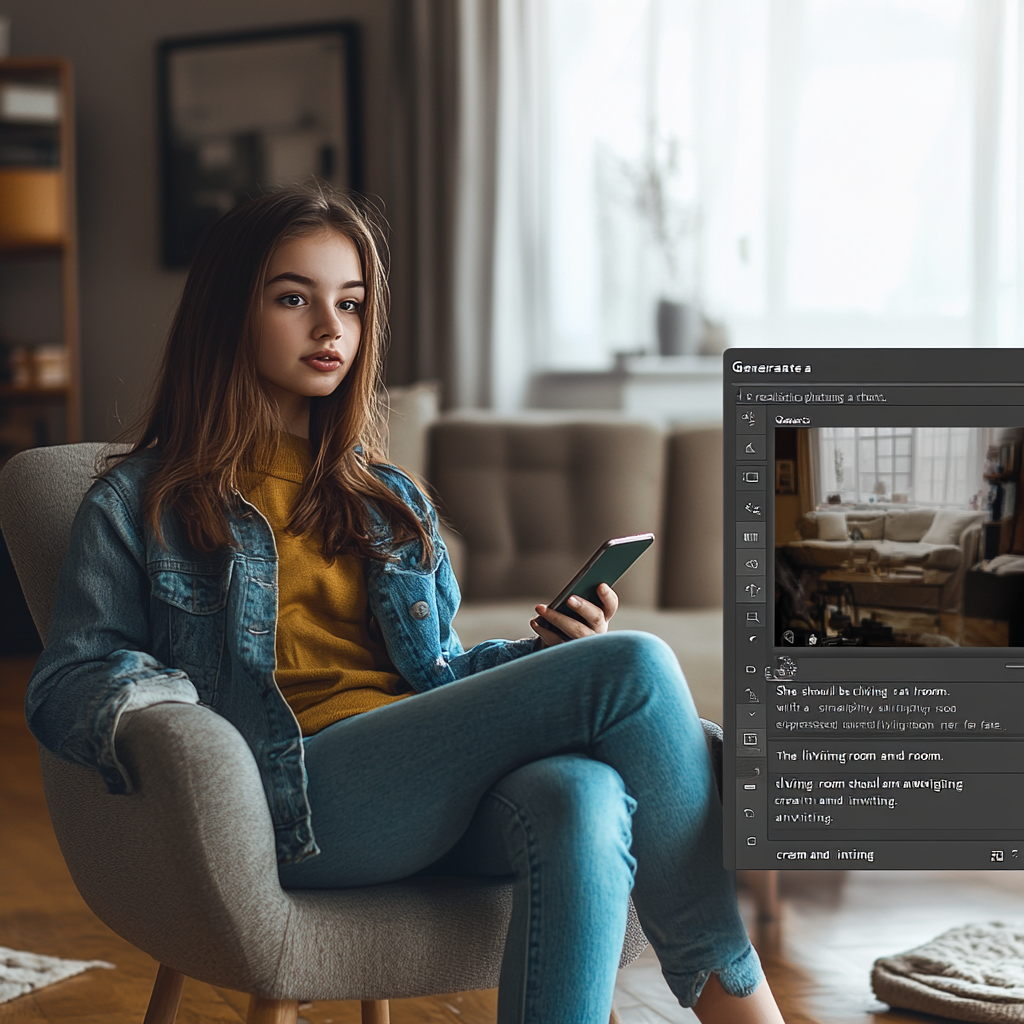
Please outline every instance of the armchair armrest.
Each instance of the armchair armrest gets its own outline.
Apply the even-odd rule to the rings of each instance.
[[[722,796],[723,786],[724,733],[722,727],[716,723],[702,718],[701,722],[720,798]]]
[[[272,824],[255,762],[243,738],[231,724],[208,708],[167,702],[126,715],[116,737],[120,753],[137,789],[131,796],[109,795],[96,771],[59,760],[44,749],[40,750],[46,796],[54,829],[75,883],[90,908],[111,928],[160,961],[197,977],[204,973],[195,966],[217,962],[219,975],[240,976],[252,974],[252,934],[282,935],[290,909],[278,882]]]

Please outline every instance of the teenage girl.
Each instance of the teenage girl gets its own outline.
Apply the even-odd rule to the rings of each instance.
[[[150,408],[132,452],[101,474],[79,509],[59,585],[50,638],[30,684],[26,707],[33,732],[56,755],[98,768],[112,793],[131,789],[115,744],[119,723],[159,702],[202,702],[235,724],[253,750],[274,822],[280,877],[286,888],[339,888],[387,882],[427,869],[514,878],[514,906],[501,973],[498,1017],[502,1024],[607,1024],[630,895],[674,994],[704,1022],[777,1024],[782,1021],[739,917],[732,876],[722,868],[721,810],[700,723],[676,659],[664,643],[647,633],[607,632],[618,599],[604,586],[598,605],[576,600],[583,623],[538,605],[532,640],[488,641],[465,652],[451,626],[459,595],[430,501],[405,474],[385,462],[378,432],[386,289],[376,232],[352,201],[321,192],[290,189],[241,204],[215,225],[193,262],[172,328]]]

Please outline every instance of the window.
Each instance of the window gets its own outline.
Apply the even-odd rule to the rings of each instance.
[[[658,351],[658,308],[669,304],[682,328],[675,341],[688,352],[713,343],[700,318],[721,322],[737,346],[1015,346],[1024,331],[1024,278],[1018,208],[1019,10],[1013,0],[633,0],[627,11],[610,0],[550,0],[541,9],[548,145],[536,165],[546,203],[540,235],[551,284],[544,343],[537,347],[536,369],[607,367],[617,351]]]
[[[988,488],[982,486],[982,463],[993,432],[981,428],[959,427],[823,427],[818,434],[818,477],[814,493],[819,504],[912,504],[966,509],[982,507]]]

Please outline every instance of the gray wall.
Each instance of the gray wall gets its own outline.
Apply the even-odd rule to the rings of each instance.
[[[77,95],[82,377],[85,440],[106,440],[130,424],[140,411],[158,361],[160,349],[185,274],[162,269],[159,261],[158,146],[156,121],[155,44],[166,37],[327,20],[357,20],[363,26],[367,189],[390,206],[389,93],[393,59],[390,0],[291,0],[286,6],[275,0],[0,0],[0,13],[12,18],[12,56],[53,55],[68,57],[75,65]]]

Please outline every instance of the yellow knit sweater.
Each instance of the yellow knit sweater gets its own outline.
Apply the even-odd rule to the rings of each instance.
[[[382,642],[371,635],[362,560],[352,554],[340,557],[332,567],[324,560],[317,537],[292,535],[285,529],[312,461],[308,440],[282,433],[278,452],[265,474],[243,488],[244,496],[264,514],[273,531],[278,553],[278,614],[276,638],[276,683],[297,718],[304,736],[312,735],[334,722],[409,696],[408,688],[395,671]]]

